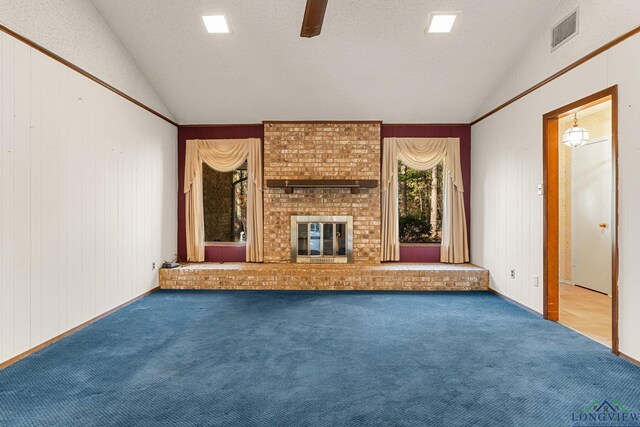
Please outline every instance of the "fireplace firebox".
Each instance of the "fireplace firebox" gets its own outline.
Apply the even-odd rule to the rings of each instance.
[[[291,216],[291,263],[353,263],[353,221],[352,216]]]

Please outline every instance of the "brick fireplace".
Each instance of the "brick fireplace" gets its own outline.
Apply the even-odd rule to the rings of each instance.
[[[265,142],[264,133],[270,125],[283,125],[287,123],[275,122],[265,122],[264,124],[244,125],[214,125],[180,126],[178,130],[178,186],[178,259],[182,261],[186,260],[185,199],[183,191],[185,150],[186,140],[193,139],[215,139],[260,138]],[[471,142],[470,127],[466,125],[403,125],[383,123],[380,127],[381,137],[459,137],[461,142],[461,156],[462,170],[465,187],[465,203],[468,228],[470,224],[470,162]],[[245,248],[243,244],[227,244],[222,245],[208,244],[205,248],[205,260],[209,262],[242,262],[245,258]],[[440,249],[438,245],[401,245],[401,262],[438,262]],[[300,128],[305,128],[310,125],[317,125],[320,129],[332,125],[335,133],[354,128],[347,123],[299,123],[291,122],[287,124]],[[319,190],[295,190],[289,197],[300,197],[301,194],[312,191],[323,192],[338,192],[348,198],[349,189]],[[289,245],[285,242],[285,247],[281,248],[279,262],[287,262]],[[306,172],[296,179],[307,177],[326,178],[325,171],[321,174],[313,174]],[[380,124],[376,122],[363,123],[359,122],[350,125],[360,125],[355,130],[359,132],[364,127]],[[294,175],[290,172],[280,174],[272,170],[271,176],[287,176]],[[270,192],[284,194],[283,189],[267,189],[265,195]],[[359,196],[373,192],[363,188]],[[373,165],[373,156],[369,156],[369,168]],[[379,153],[375,163],[379,166],[380,159]],[[285,235],[287,235],[289,225],[285,224]],[[280,242],[284,242],[288,237],[281,237]],[[270,169],[269,165],[265,160],[265,168]],[[324,167],[332,164],[329,160]],[[379,172],[374,178],[379,180]],[[378,144],[380,140],[372,137]],[[375,191],[379,193],[379,187]]]
[[[181,127],[179,131],[179,175],[183,175],[184,144],[187,139],[264,137],[264,182],[271,180],[347,180],[358,181],[373,180],[379,183],[373,188],[361,188],[354,192],[349,188],[287,188],[264,187],[264,232],[265,264],[234,262],[244,260],[244,247],[238,248],[238,259],[221,257],[206,258],[210,263],[185,265],[177,269],[160,269],[160,286],[164,289],[263,289],[382,290],[487,290],[489,281],[489,271],[472,265],[380,263],[380,195],[381,131],[384,136],[436,137],[461,136],[463,175],[468,189],[470,141],[469,126],[408,126],[386,125],[386,130],[377,122],[336,122],[322,123],[266,122],[262,125],[210,127]],[[351,216],[353,228],[353,263],[323,265],[319,264],[291,264],[291,219],[295,216]],[[179,251],[186,257],[186,245],[184,241],[184,197],[179,197]],[[437,261],[439,247],[435,246],[433,261]],[[182,180],[179,180],[179,194],[182,194]],[[335,251],[340,252],[341,243],[337,242]]]
[[[380,155],[381,122],[342,122],[324,123],[264,122],[264,180],[292,180],[307,179],[375,180],[380,181]],[[291,216],[351,216],[353,220],[353,263],[380,263],[380,191],[379,184],[374,188],[361,189],[356,195],[347,188],[299,188],[289,194],[282,188],[264,188],[264,263],[291,263]]]

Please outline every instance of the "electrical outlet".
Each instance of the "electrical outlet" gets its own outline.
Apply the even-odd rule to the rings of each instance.
[[[515,279],[516,275],[516,271],[515,269],[511,269],[510,271],[510,275],[512,279]]]
[[[156,263],[154,262],[152,262],[152,270],[155,270],[156,266]]]
[[[535,287],[539,287],[539,276],[533,276],[533,286]]]

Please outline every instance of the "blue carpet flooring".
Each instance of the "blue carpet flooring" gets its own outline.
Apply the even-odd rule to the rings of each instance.
[[[556,323],[549,322],[490,293],[263,292],[243,291],[159,291],[139,301],[0,372],[0,425],[92,426],[97,425],[146,426],[534,426],[613,425],[579,422],[605,401],[615,402],[609,413],[628,415],[615,425],[640,425],[628,421],[640,407],[640,368],[612,355],[608,349]]]

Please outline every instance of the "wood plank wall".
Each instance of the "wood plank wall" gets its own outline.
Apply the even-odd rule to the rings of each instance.
[[[121,304],[157,286],[157,268],[163,259],[172,259],[175,253],[177,169],[177,128],[3,32],[0,36],[0,90],[2,95],[0,135],[0,362],[7,360]]]
[[[640,256],[638,212],[640,208],[637,187],[640,180],[640,128],[638,124],[640,116],[640,64],[640,37],[636,35],[581,64],[549,83],[521,98],[496,113],[472,126],[472,218],[471,261],[490,270],[492,289],[538,312],[543,312],[543,197],[537,193],[537,186],[543,183],[543,115],[547,113],[614,85],[618,85],[619,98],[618,127],[618,148],[619,174],[617,182],[618,189],[619,303],[619,337],[620,351],[630,358],[640,361],[640,312],[637,308],[640,297],[640,263],[636,261]],[[516,269],[515,279],[510,276],[510,269]]]

